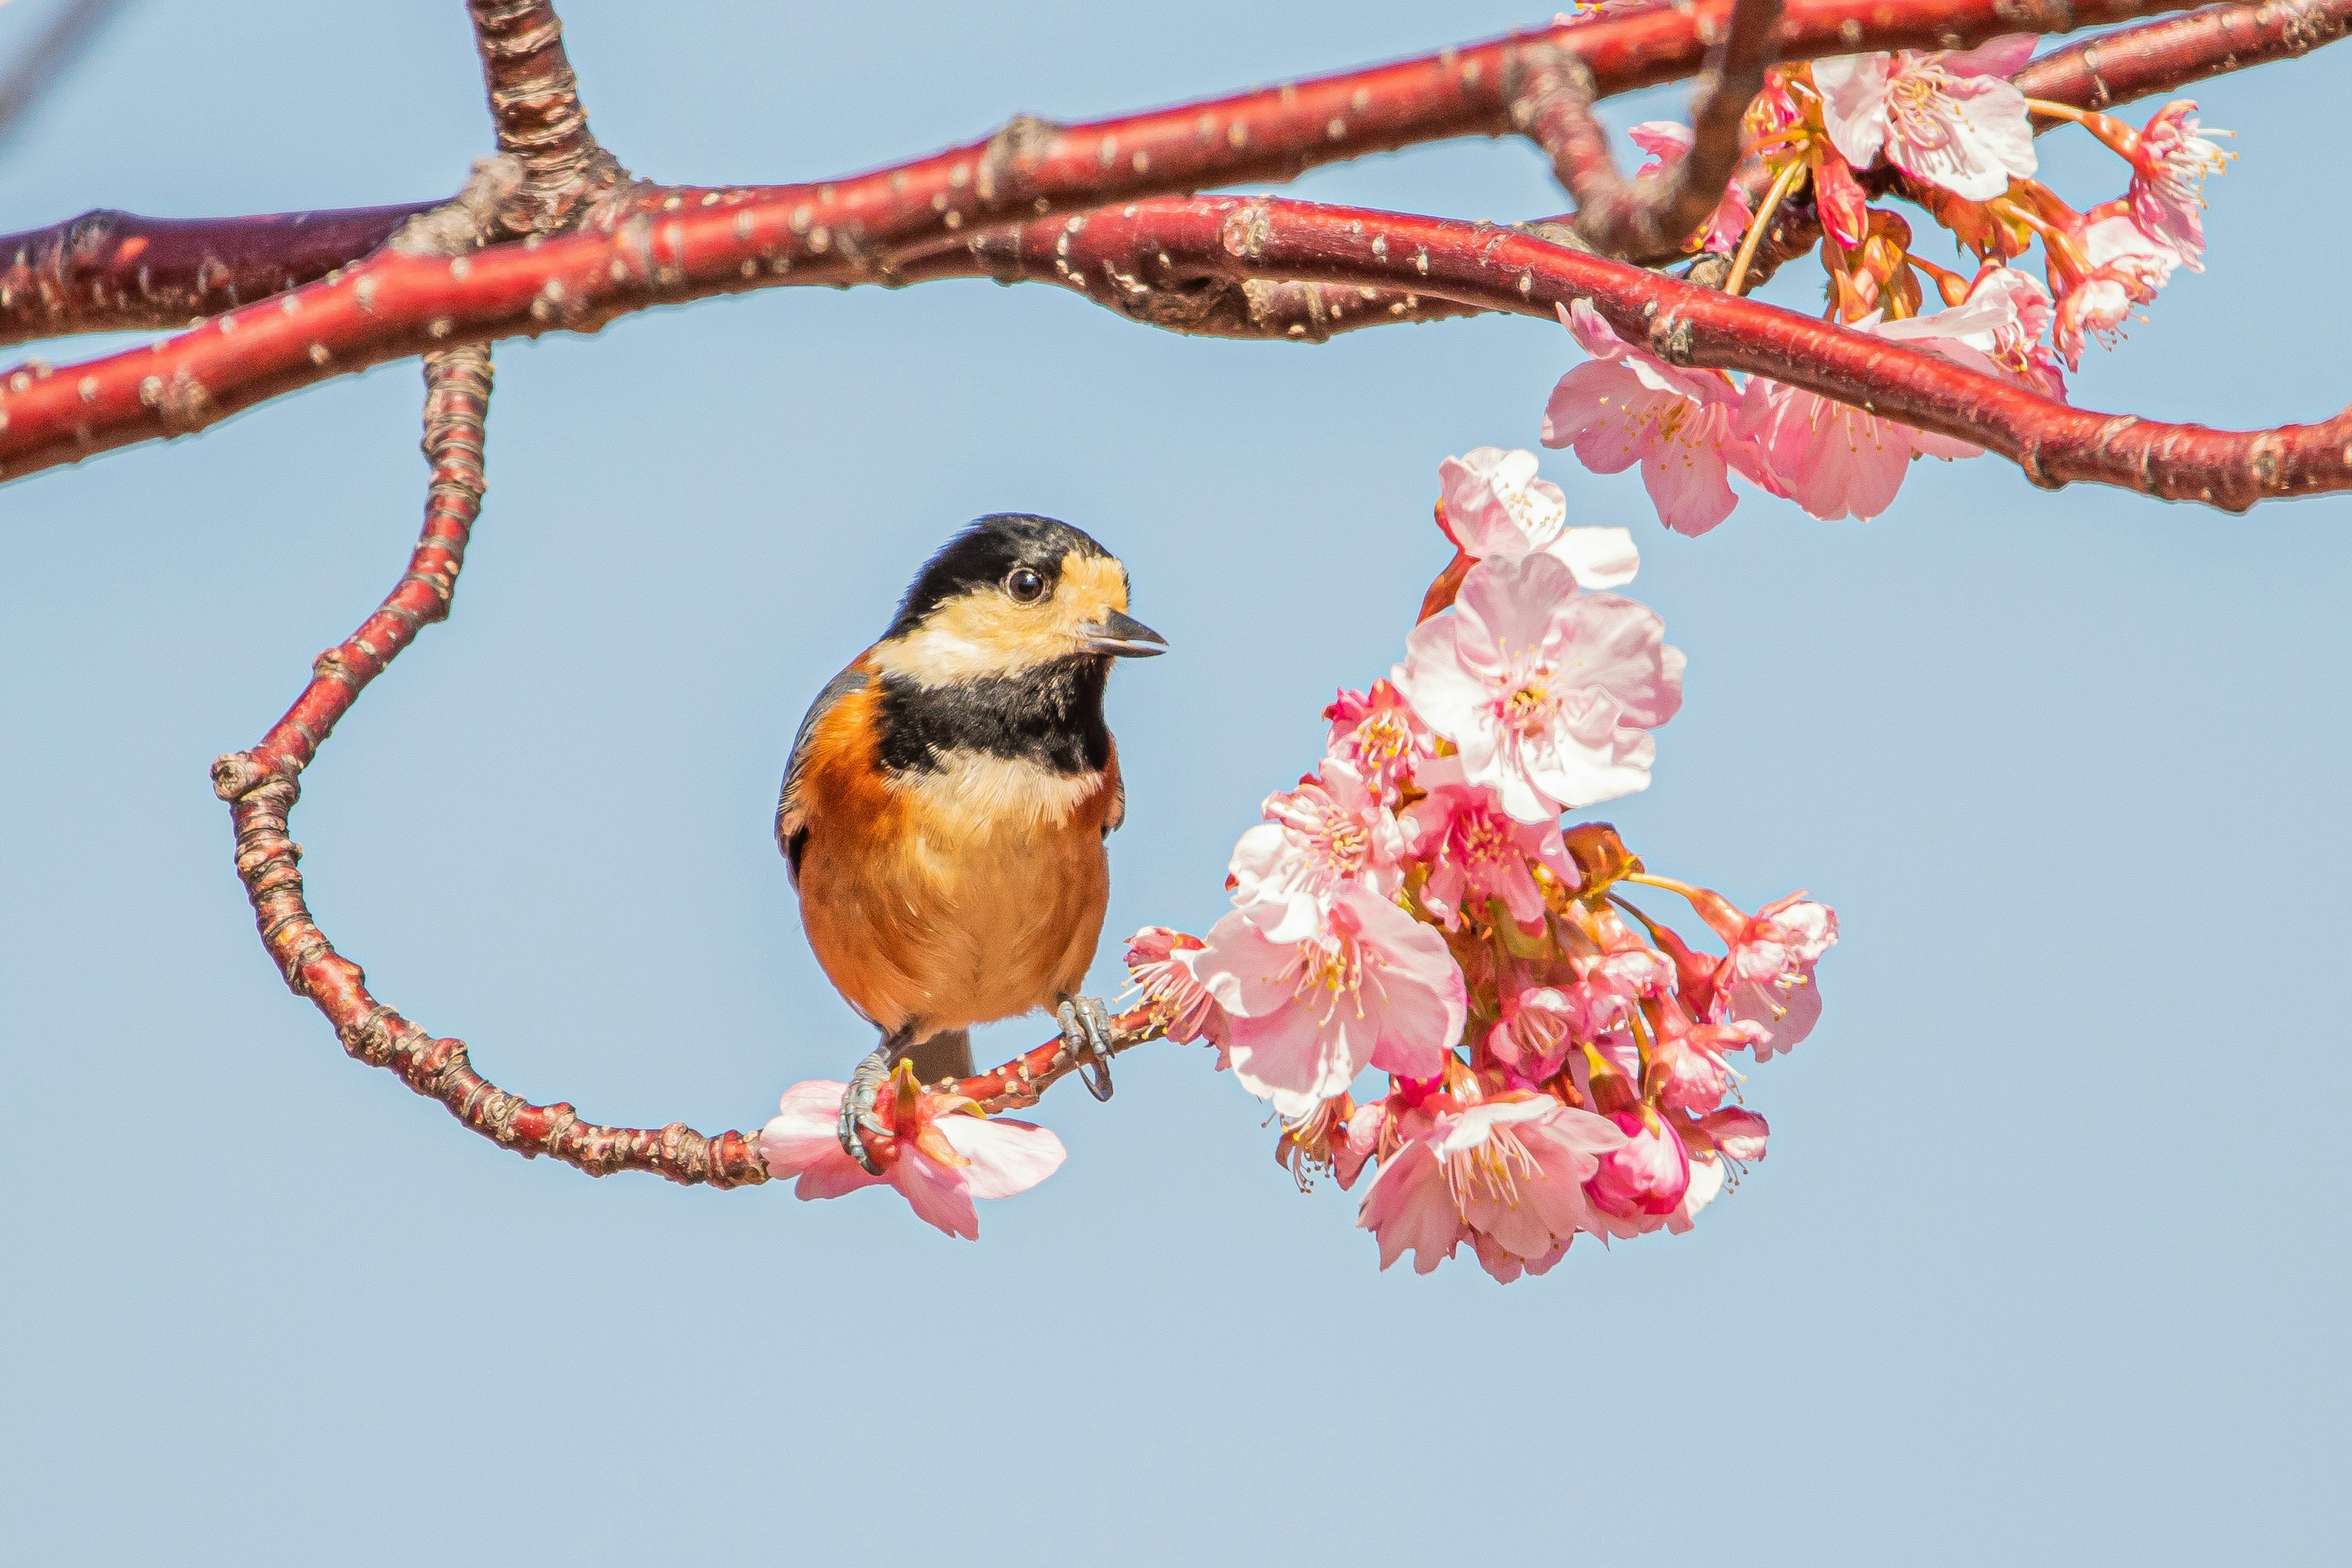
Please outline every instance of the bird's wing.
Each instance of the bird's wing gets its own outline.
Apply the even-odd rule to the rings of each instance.
[[[799,726],[782,784],[775,820],[775,834],[779,847],[786,858],[795,885],[809,830],[805,804],[801,797],[800,787],[809,743],[820,720],[841,700],[864,689],[870,678],[868,672],[854,666],[837,674],[818,694]]]

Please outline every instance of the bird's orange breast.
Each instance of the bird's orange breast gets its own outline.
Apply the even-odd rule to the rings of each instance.
[[[878,764],[878,693],[872,688],[846,695],[817,721],[800,786],[809,832],[798,881],[803,924],[820,964],[851,1004],[887,1032],[914,1023],[923,1034],[1018,1016],[1078,990],[1097,944],[1109,888],[1103,827],[1118,797],[1117,752],[1100,773],[1061,774],[1033,763],[971,752],[950,753],[934,771],[889,774]]]

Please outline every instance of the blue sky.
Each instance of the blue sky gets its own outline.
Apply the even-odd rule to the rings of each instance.
[[[1578,1251],[1548,1279],[1499,1289],[1471,1266],[1382,1275],[1343,1194],[1294,1192],[1256,1106],[1193,1047],[1136,1052],[1108,1107],[1065,1089],[1038,1112],[1071,1149],[1060,1176],[984,1214],[978,1247],[940,1237],[884,1193],[802,1205],[782,1186],[722,1194],[516,1160],[343,1055],[258,950],[205,766],[258,733],[400,572],[423,502],[414,364],[332,383],[171,447],[147,447],[1,490],[0,1031],[8,1122],[0,1531],[31,1560],[383,1563],[722,1553],[782,1561],[1341,1563],[1507,1550],[1558,1563],[2323,1562],[2339,1546],[2347,1289],[2334,1119],[2352,1079],[2338,984],[2352,500],[2333,497],[2231,517],[2086,488],[2040,493],[2000,460],[1921,465],[1885,519],[1824,525],[1759,495],[1699,542],[1658,530],[1632,474],[1602,479],[1548,454],[1577,521],[1632,524],[1689,679],[1649,792],[1607,811],[1653,866],[1754,904],[1806,886],[1842,914],[1816,1036],[1749,1079],[1773,1151],[1690,1237]],[[1320,704],[1390,665],[1442,550],[1427,518],[1443,455],[1534,442],[1547,390],[1578,356],[1557,328],[1496,320],[1370,332],[1321,347],[1200,342],[1147,331],[1054,291],[971,282],[888,291],[774,290],[499,349],[487,510],[457,605],[335,735],[295,820],[321,923],[380,991],[510,1087],[611,1121],[755,1127],[791,1081],[841,1073],[870,1042],[808,958],[767,825],[792,730],[817,686],[875,636],[914,563],[969,516],[1012,508],[1067,517],[1120,552],[1171,657],[1118,671],[1110,704],[1130,783],[1109,926],[1210,923],[1232,837],[1318,753]],[[1185,8],[572,4],[562,7],[596,131],[642,175],[703,182],[798,178],[880,163],[985,131],[1016,110],[1080,119],[1479,37],[1532,17],[1430,4]],[[366,204],[446,191],[488,141],[461,7],[256,5],[138,6],[0,155],[0,228],[108,205],[171,216]],[[2082,404],[2244,426],[2335,411],[2352,341],[2330,272],[2350,235],[2321,206],[2352,50],[2213,82],[2200,97],[2245,156],[2214,188],[2210,260],[2074,382]],[[1300,195],[1507,221],[1563,205],[1529,148],[1472,141],[1317,173]],[[2118,166],[2071,132],[2043,139],[2046,178],[2085,203],[2119,188]],[[1672,89],[1609,106],[1616,124],[1681,110]]]

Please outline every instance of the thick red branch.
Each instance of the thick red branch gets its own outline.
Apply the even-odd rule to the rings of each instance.
[[[1073,265],[1081,272],[1107,264],[1165,288],[1188,277],[1314,282],[1435,295],[1470,306],[1548,317],[1573,298],[1588,298],[1624,333],[1676,363],[1758,373],[2002,452],[2045,486],[2084,479],[2241,510],[2260,499],[2352,487],[2352,421],[2242,435],[2077,410],[1941,360],[1752,300],[1734,299],[1505,228],[1286,201],[1203,198],[1133,205],[1063,220]],[[614,234],[581,233],[449,258],[390,254],[162,343],[62,372],[17,371],[0,388],[0,467],[10,477],[134,441],[192,430],[292,387],[437,347],[560,328],[583,331],[644,307],[791,280],[838,284],[888,272],[887,257],[795,263],[803,206],[712,192],[655,220],[639,216]]]
[[[804,258],[875,258],[885,250],[964,227],[1223,184],[1291,178],[1310,167],[1444,138],[1514,132],[1504,78],[1522,51],[1541,45],[1560,49],[1589,72],[1601,97],[1677,79],[1698,71],[1731,14],[1732,0],[1686,5],[1662,0],[1572,16],[1553,26],[1405,60],[1069,128],[1023,116],[986,141],[857,176],[762,191],[767,201],[803,210],[800,252]],[[2058,32],[2180,8],[2169,0],[1789,0],[1773,45],[1780,58],[1805,58],[1864,47],[1960,47],[2008,30]],[[62,310],[43,312],[39,330],[65,332],[163,323],[115,317],[101,304],[124,293],[130,275],[94,259],[55,279]],[[268,259],[252,219],[229,219],[205,249],[231,267],[259,269]],[[58,229],[0,237],[0,253],[50,254]],[[656,192],[597,218],[609,226],[668,198]],[[148,288],[185,295],[194,285],[149,267]],[[26,336],[0,297],[0,342]]]

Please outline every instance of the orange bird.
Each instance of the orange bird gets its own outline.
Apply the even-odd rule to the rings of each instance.
[[[971,1026],[1051,1008],[1097,1099],[1109,1098],[1108,1009],[1078,991],[1096,952],[1109,891],[1106,837],[1124,820],[1124,786],[1101,702],[1112,659],[1162,653],[1165,640],[1129,615],[1126,568],[1085,532],[1054,519],[999,513],[974,521],[923,565],[882,638],[824,687],[797,731],[778,807],[774,830],[799,894],[803,930],[827,978],[883,1037],[854,1074],[841,1113],[843,1146],[868,1170],[877,1168],[862,1136],[881,1127],[872,1112],[874,1095],[901,1058],[925,1081],[971,1075]]]

